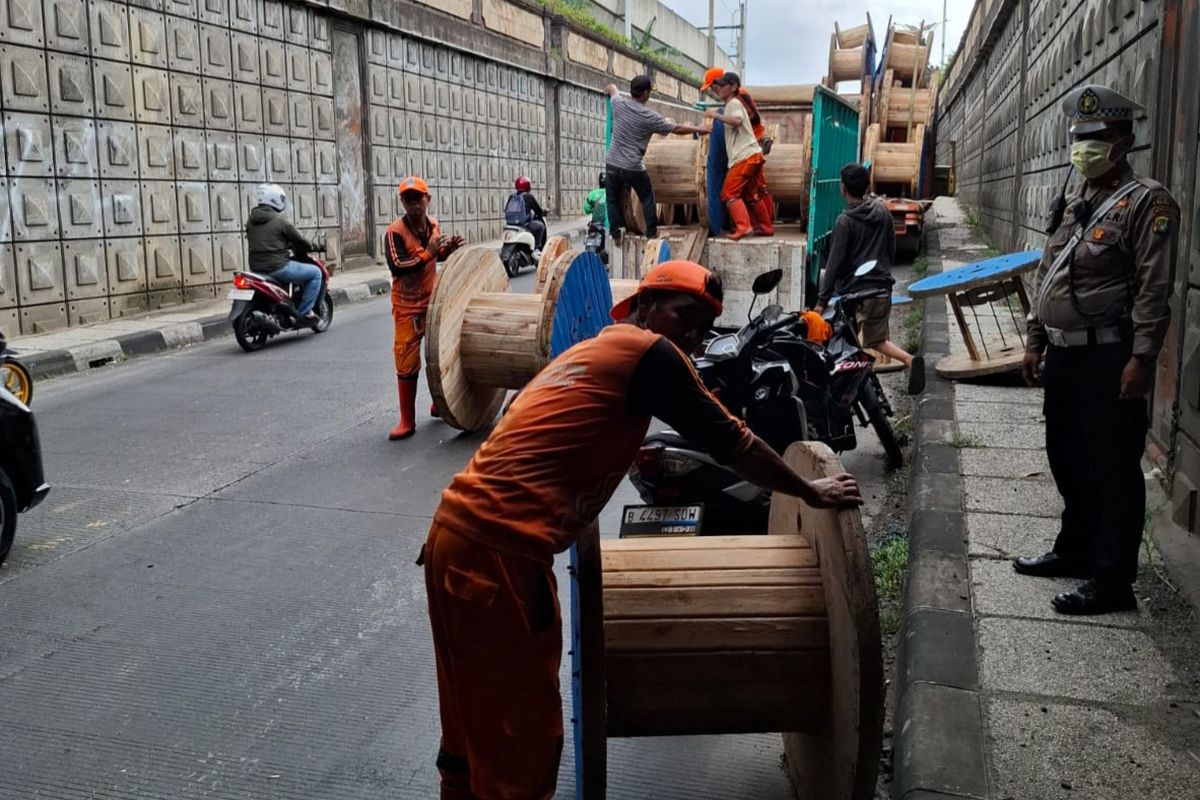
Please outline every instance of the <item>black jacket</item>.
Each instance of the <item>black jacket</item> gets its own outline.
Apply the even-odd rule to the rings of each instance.
[[[892,216],[882,201],[874,198],[848,208],[840,214],[835,223],[819,293],[819,303],[826,306],[833,295],[894,284],[890,271],[896,248]],[[869,275],[857,278],[853,274],[857,268],[869,260],[877,260],[877,268]]]
[[[281,213],[268,206],[259,205],[251,211],[246,227],[248,254],[248,267],[251,272],[270,273],[284,266],[291,258],[291,251],[305,252],[315,249]]]

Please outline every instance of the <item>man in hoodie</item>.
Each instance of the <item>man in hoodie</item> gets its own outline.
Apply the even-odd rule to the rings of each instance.
[[[721,100],[726,103],[724,110],[709,109],[704,116],[723,123],[727,156],[729,164],[721,195],[735,228],[728,238],[737,240],[753,232],[763,236],[773,236],[773,210],[763,174],[765,159],[754,128],[754,119],[757,115],[757,109],[752,115],[753,102],[738,95],[741,88],[740,77],[734,72],[725,72],[719,77],[712,81],[711,86]]]
[[[836,220],[815,310],[822,314],[833,295],[879,287],[890,288],[894,283],[890,270],[895,254],[895,236],[891,214],[880,200],[866,197],[870,181],[867,168],[853,162],[841,168],[841,193],[848,206]],[[885,296],[860,301],[857,308],[858,322],[862,330],[862,345],[900,361],[909,372],[908,388],[909,394],[919,394],[925,386],[924,360],[919,356],[912,356],[890,340],[889,322],[891,309],[890,291]],[[875,268],[865,276],[855,276],[857,268],[873,259],[876,263]]]
[[[384,235],[385,258],[393,279],[391,297],[394,326],[394,358],[398,384],[399,424],[389,432],[389,440],[400,440],[412,436],[415,431],[415,399],[420,368],[420,347],[425,331],[425,316],[436,281],[436,263],[444,260],[466,242],[461,236],[448,237],[443,235],[438,221],[426,212],[431,198],[427,184],[421,177],[411,176],[401,181],[398,192],[406,214],[390,224]],[[435,405],[430,414],[438,416]]]
[[[251,211],[246,227],[248,254],[248,267],[250,271],[267,275],[280,282],[299,284],[302,288],[302,297],[297,312],[297,323],[312,325],[319,319],[313,310],[320,288],[322,273],[314,264],[292,260],[292,252],[303,253],[315,249],[281,213],[286,205],[286,193],[277,184],[262,184],[258,190],[255,208]]]

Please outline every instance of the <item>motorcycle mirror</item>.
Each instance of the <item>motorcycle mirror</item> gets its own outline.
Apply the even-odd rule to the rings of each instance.
[[[877,265],[877,260],[871,260],[859,266],[854,273],[856,277],[861,277],[873,271]]]
[[[754,280],[752,286],[752,292],[756,295],[763,295],[772,291],[778,286],[782,279],[783,273],[783,269],[776,269],[758,275]]]

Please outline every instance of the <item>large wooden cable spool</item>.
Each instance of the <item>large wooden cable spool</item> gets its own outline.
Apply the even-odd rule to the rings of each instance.
[[[933,103],[933,90],[929,88],[904,87],[895,80],[893,70],[885,72],[882,84],[877,94],[877,108],[874,122],[879,122],[883,128],[906,128],[920,124],[929,125]]]
[[[570,242],[565,236],[553,236],[548,239],[544,247],[537,267],[534,292],[539,293],[543,292],[550,275],[551,267],[559,257],[570,249]]]
[[[868,127],[864,142],[863,159],[871,162],[871,186],[872,190],[881,185],[893,186],[898,185],[911,196],[915,196],[919,186],[922,149],[924,145],[925,126],[921,124],[913,126],[913,140],[908,142],[891,142],[881,141],[882,129],[878,124],[873,124]]]
[[[894,79],[907,86],[925,87],[927,80],[927,67],[929,56],[929,46],[925,44],[918,44],[914,38],[897,30],[893,31],[887,44],[885,70],[892,70]]]
[[[746,89],[762,112],[772,106],[806,106],[811,107],[815,90],[814,84],[797,84],[795,85],[748,86]]]
[[[810,166],[808,157],[809,147],[808,143],[800,144],[774,144],[771,153],[766,159],[764,168],[767,187],[777,205],[781,203],[797,203],[806,208],[809,198]]]
[[[863,80],[867,68],[866,63],[866,44],[861,44],[855,47],[844,48],[839,46],[838,39],[836,34],[831,34],[829,60],[826,84],[831,88],[835,88],[840,82]]]
[[[455,252],[442,268],[428,311],[425,341],[428,383],[442,419],[453,427],[474,432],[492,423],[508,390],[521,388],[551,360],[552,355],[595,335],[610,322],[611,289],[605,268],[596,253],[567,251],[552,261],[542,293],[518,294],[508,292],[508,280],[496,252],[482,247],[467,247]]]
[[[599,550],[580,541],[578,571],[581,590],[582,696],[583,794],[589,800],[604,796],[606,737],[783,732],[788,765],[800,799],[867,800],[874,796],[884,713],[882,657],[872,571],[858,511],[815,510],[796,499],[778,495],[772,502],[770,536],[662,537],[599,540]],[[824,444],[796,443],[784,455],[789,465],[812,480],[843,472],[838,460]]]
[[[841,48],[854,48],[862,46],[871,36],[871,28],[868,14],[868,22],[860,25],[845,29],[842,29],[836,21],[834,23],[835,32],[838,43]]]

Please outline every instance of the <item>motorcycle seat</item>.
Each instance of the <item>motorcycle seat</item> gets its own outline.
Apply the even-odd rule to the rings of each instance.
[[[664,429],[650,435],[651,438],[658,442],[670,447],[692,448],[695,447],[682,436],[674,431],[669,429]]]
[[[244,274],[275,284],[284,288],[288,288],[289,282],[280,279],[273,274],[269,273],[255,272],[246,271]]]

